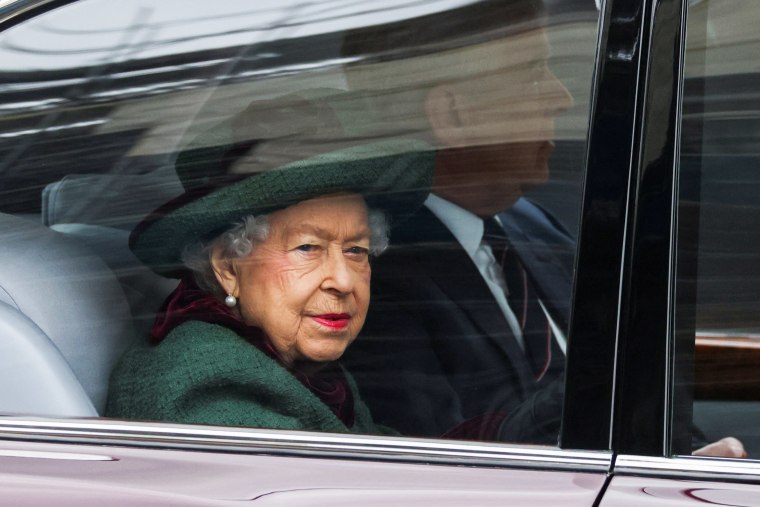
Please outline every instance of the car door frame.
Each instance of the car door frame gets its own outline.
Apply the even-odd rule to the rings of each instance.
[[[617,81],[618,86],[598,86],[589,145],[588,173],[603,172],[607,163],[626,160],[631,164],[628,181],[609,179],[619,192],[624,185],[629,196],[625,217],[617,217],[624,230],[618,323],[614,349],[615,369],[608,388],[599,384],[594,392],[568,381],[568,397],[596,395],[613,397],[608,443],[615,456],[610,483],[601,505],[647,500],[647,489],[675,487],[680,502],[692,503],[688,489],[716,488],[731,492],[731,483],[760,484],[760,462],[691,456],[692,446],[693,355],[695,335],[696,284],[676,282],[696,279],[696,249],[698,218],[699,179],[692,177],[687,180],[679,177],[681,123],[688,0],[606,0],[605,28],[619,23],[620,30],[604,29],[604,33],[628,34],[620,40],[604,45],[598,81]],[[606,205],[592,193],[584,201],[585,226],[593,229],[585,234],[601,234],[604,221],[592,213]],[[630,144],[608,145],[618,132],[628,132]],[[569,379],[586,366],[576,358],[568,366]],[[583,325],[574,324],[573,340],[586,341]],[[591,256],[589,244],[583,244],[583,231],[578,256]],[[594,443],[602,442],[580,432],[570,436]],[[577,277],[586,281],[593,272],[580,272]],[[595,344],[590,339],[580,347],[588,351]],[[591,292],[593,283],[580,289]]]

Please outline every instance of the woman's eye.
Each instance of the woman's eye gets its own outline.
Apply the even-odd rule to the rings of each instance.
[[[368,256],[369,252],[369,249],[367,248],[362,247],[358,246],[354,246],[347,249],[345,253],[356,256]]]
[[[317,249],[317,245],[308,244],[304,244],[296,247],[295,250],[303,252],[313,252]]]

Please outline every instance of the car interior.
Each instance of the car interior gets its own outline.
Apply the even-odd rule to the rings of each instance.
[[[109,374],[126,347],[146,336],[160,305],[178,282],[153,273],[136,259],[127,246],[131,229],[148,213],[183,191],[174,171],[171,149],[178,139],[224,115],[251,96],[250,75],[256,75],[256,54],[282,55],[266,65],[291,65],[294,53],[304,62],[335,57],[340,50],[341,32],[306,37],[310,51],[302,51],[307,44],[296,39],[176,55],[174,62],[156,59],[114,64],[112,68],[87,70],[110,76],[110,81],[86,80],[77,91],[79,104],[57,110],[46,105],[52,96],[69,94],[70,69],[8,73],[9,81],[47,83],[30,92],[23,88],[6,90],[7,100],[39,101],[40,109],[29,115],[0,115],[0,151],[2,190],[0,230],[4,236],[0,246],[0,301],[7,316],[2,323],[13,338],[1,346],[10,347],[0,360],[0,371],[12,371],[14,381],[0,388],[2,413],[53,416],[98,416],[104,410]],[[577,227],[585,141],[576,134],[557,141],[551,184],[532,191],[532,197],[554,212],[570,231]],[[139,86],[168,79],[207,84],[208,88],[180,88],[167,95],[141,94]],[[593,4],[585,4],[581,15],[563,2],[564,15],[595,23],[597,12]],[[333,86],[346,86],[339,65],[315,79]],[[171,104],[174,118],[157,118],[145,113],[161,103]],[[270,85],[262,79],[262,94],[279,93],[277,79]],[[571,58],[558,62],[573,73]],[[579,114],[584,115],[585,100],[579,99]],[[120,98],[115,103],[101,98],[113,95]],[[196,108],[206,100],[202,115]],[[215,85],[222,74],[225,86]],[[286,77],[281,83],[293,87]],[[576,86],[588,86],[581,79]]]
[[[0,135],[0,177],[3,201],[0,205],[0,326],[6,339],[0,341],[0,369],[8,380],[0,383],[0,408],[2,413],[63,417],[97,417],[103,411],[110,372],[124,350],[147,333],[157,308],[177,283],[143,267],[128,249],[129,232],[146,214],[182,191],[174,173],[170,155],[129,156],[146,130],[128,129],[117,133],[100,131],[94,126],[64,136],[43,126],[50,119],[43,113],[21,118],[2,119]],[[701,180],[693,197],[700,200],[698,303],[696,309],[698,337],[726,334],[758,341],[760,333],[760,264],[756,253],[760,248],[760,180],[756,173],[760,163],[760,121],[756,71],[719,77],[688,77],[685,84],[684,135],[691,140],[682,146],[682,178],[686,185],[695,173]],[[760,456],[760,435],[755,429],[760,413],[760,391],[743,389],[750,380],[730,376],[734,364],[716,363],[714,349],[697,349],[697,383],[694,422],[710,439],[729,434],[739,437],[753,456]],[[552,178],[546,186],[532,190],[529,196],[553,212],[571,232],[578,227],[585,139],[559,139],[552,161]],[[101,144],[108,155],[89,148],[76,165],[62,158],[80,148]],[[10,133],[42,126],[39,133],[23,143]],[[749,371],[760,366],[760,353],[747,346]],[[100,104],[94,107],[107,115],[118,112],[116,106]],[[700,368],[716,370],[714,376],[700,377]],[[65,112],[75,124],[80,112]],[[704,388],[720,384],[722,392]],[[336,42],[330,39],[330,51],[335,51]]]

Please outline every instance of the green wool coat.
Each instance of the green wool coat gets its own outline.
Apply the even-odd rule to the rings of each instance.
[[[155,346],[144,344],[129,350],[120,361],[111,377],[106,415],[115,418],[266,428],[347,433],[389,434],[393,431],[373,423],[369,410],[360,398],[354,381],[346,371],[346,378],[354,400],[355,422],[351,428],[346,427],[327,406],[283,367],[233,331],[222,326],[198,321],[188,321],[173,329],[160,344]]]

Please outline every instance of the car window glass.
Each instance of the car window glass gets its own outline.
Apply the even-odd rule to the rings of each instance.
[[[676,390],[676,402],[688,408],[678,416],[686,420],[692,410],[694,423],[706,441],[731,436],[741,439],[751,458],[760,456],[760,443],[756,427],[760,397],[759,371],[760,363],[760,310],[758,236],[760,229],[757,168],[760,137],[758,78],[760,71],[760,39],[755,28],[760,15],[760,5],[751,1],[706,0],[690,3],[688,14],[680,173],[680,225],[677,257],[679,276],[676,322],[681,340],[677,349],[676,366],[681,375]]]
[[[6,29],[0,36],[0,319],[7,328],[0,413],[52,416],[95,416],[205,424],[487,440],[555,445],[561,417],[564,363],[598,14],[594,1],[490,1],[296,2],[87,0],[66,5]]]

